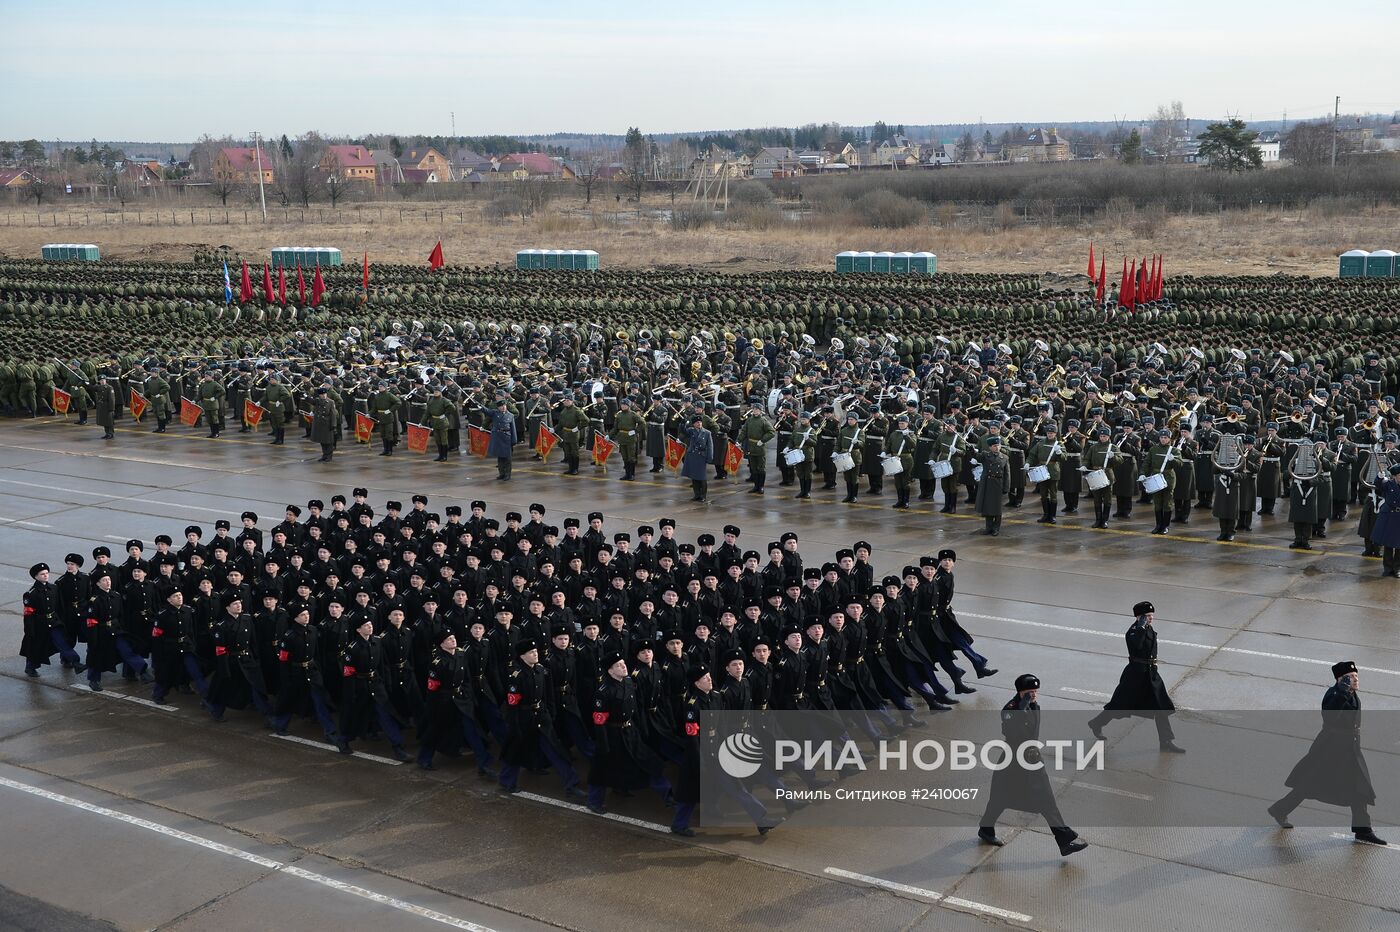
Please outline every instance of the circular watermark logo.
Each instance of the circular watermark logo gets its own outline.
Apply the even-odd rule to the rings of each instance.
[[[737,732],[726,737],[717,751],[717,759],[723,771],[730,776],[737,779],[745,779],[753,776],[760,769],[763,758],[763,749],[761,743],[753,735],[743,732]]]

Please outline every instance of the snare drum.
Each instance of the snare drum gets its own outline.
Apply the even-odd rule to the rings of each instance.
[[[1104,470],[1092,470],[1085,475],[1086,482],[1090,491],[1096,491],[1107,487],[1110,483],[1108,476]]]
[[[1158,493],[1167,489],[1167,481],[1165,475],[1161,473],[1157,473],[1146,477],[1143,481],[1144,491],[1149,495]]]
[[[949,477],[953,474],[953,468],[950,460],[930,460],[929,462],[932,470],[932,474],[935,479],[941,479]]]
[[[1042,465],[1030,467],[1027,472],[1027,477],[1030,482],[1037,484],[1041,482],[1048,481],[1050,477],[1048,466]]]
[[[845,472],[854,469],[856,465],[853,456],[848,452],[840,452],[832,455],[832,461],[834,465],[839,472]]]
[[[784,458],[786,465],[792,466],[802,463],[805,459],[805,452],[801,449],[789,449],[784,452]]]
[[[903,470],[902,461],[899,456],[883,456],[881,464],[884,476],[892,476],[899,475]]]

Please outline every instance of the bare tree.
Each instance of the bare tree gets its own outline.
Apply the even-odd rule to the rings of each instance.
[[[518,185],[522,203],[521,215],[523,219],[540,211],[554,194],[553,182],[543,175],[522,180]]]
[[[1182,102],[1180,100],[1158,106],[1149,120],[1148,134],[1143,143],[1154,152],[1158,158],[1165,159],[1171,152],[1174,140],[1183,134],[1187,122]]]
[[[48,183],[37,177],[34,177],[31,183],[23,189],[25,197],[34,201],[36,207],[40,207],[48,192]]]
[[[227,206],[229,197],[237,192],[237,186],[232,179],[226,177],[224,178],[216,178],[212,181],[211,190],[214,195],[219,198],[222,206]]]
[[[586,205],[591,205],[591,201],[594,187],[601,178],[604,161],[603,155],[598,152],[590,152],[584,154],[577,162],[576,180],[584,188]]]
[[[1332,149],[1332,127],[1329,121],[1297,123],[1283,140],[1281,156],[1298,165],[1308,167],[1320,167],[1330,164]],[[1352,146],[1345,136],[1337,135],[1337,152],[1340,157],[1350,153]]]
[[[349,184],[338,174],[333,174],[326,180],[326,190],[328,198],[333,209],[337,206],[339,200],[348,195],[349,191]]]

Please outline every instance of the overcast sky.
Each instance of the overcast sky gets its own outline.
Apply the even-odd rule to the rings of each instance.
[[[1178,0],[1172,4],[1044,2],[849,2],[766,0],[673,3],[629,0],[420,5],[356,0],[243,0],[234,3],[69,1],[58,4],[0,1],[1,138],[192,140],[200,135],[293,134],[314,128],[328,134],[450,133],[453,110],[459,135],[568,132],[663,132],[834,121],[850,124],[1101,120],[1146,118],[1157,104],[1180,98],[1190,117],[1308,118],[1328,112],[1340,93],[1344,112],[1400,110],[1400,55],[1395,55],[1396,11],[1385,4],[1334,6],[1283,0]]]

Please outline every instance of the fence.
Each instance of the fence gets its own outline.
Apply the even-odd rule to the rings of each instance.
[[[83,227],[108,227],[128,225],[161,226],[216,226],[260,224],[264,222],[259,207],[246,208],[146,209],[109,211],[68,210],[47,212],[17,211],[0,211],[4,226],[44,228]],[[471,212],[476,219],[476,211],[446,208],[428,209],[403,207],[336,208],[270,208],[267,213],[267,223],[339,223],[434,221],[440,225],[449,222],[466,223],[466,213]]]

